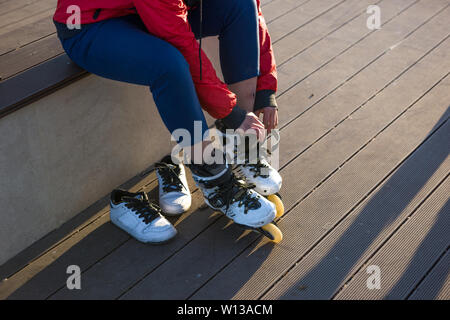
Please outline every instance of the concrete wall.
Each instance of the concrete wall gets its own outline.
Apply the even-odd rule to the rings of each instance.
[[[77,214],[108,193],[115,187],[125,182],[170,152],[172,145],[169,133],[161,121],[151,95],[147,87],[125,84],[90,75],[5,117],[0,120],[0,265]],[[217,41],[210,39],[205,42],[206,50],[216,66],[218,59]],[[208,123],[213,120],[208,116]]]

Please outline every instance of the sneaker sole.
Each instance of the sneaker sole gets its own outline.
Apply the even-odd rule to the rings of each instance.
[[[148,241],[139,239],[135,237],[125,230],[123,229],[112,220],[110,220],[112,224],[122,231],[126,233],[128,235],[133,239],[135,239],[135,240],[145,244],[156,245],[160,245],[165,244],[171,241],[178,235],[178,232],[175,228],[175,234],[170,238],[166,240],[160,241]]]

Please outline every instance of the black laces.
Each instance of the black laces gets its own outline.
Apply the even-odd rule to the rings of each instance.
[[[270,174],[265,174],[261,173],[263,168],[265,172],[269,172],[269,166],[264,163],[260,160],[270,154],[269,150],[265,148],[259,148],[258,153],[259,151],[259,155],[257,158],[256,163],[249,163],[250,161],[250,153],[248,148],[246,148],[245,151],[245,166],[250,168],[250,171],[254,173],[253,174],[254,178],[260,176],[263,178],[268,178]],[[241,164],[237,166],[241,166],[243,164]]]
[[[256,186],[252,184],[247,184],[242,181],[237,179],[232,173],[229,180],[215,187],[217,189],[208,197],[208,201],[214,205],[220,207],[226,204],[225,212],[227,212],[231,204],[238,202],[238,207],[244,206],[244,214],[248,213],[249,210],[253,210],[258,209],[261,205],[258,199],[259,197],[258,195],[252,196],[252,194],[248,191]]]
[[[159,217],[161,211],[159,207],[155,204],[150,202],[145,194],[146,193],[142,193],[142,198],[123,197],[123,201],[125,202],[125,206],[131,210],[136,214],[143,220],[145,224],[149,224],[155,219]]]
[[[260,176],[263,178],[267,178],[270,176],[267,174],[263,174],[261,171],[262,168],[267,169],[267,170],[264,171],[267,172],[269,167],[265,164],[258,160],[259,161],[255,164],[246,164],[246,166],[250,167],[250,171],[253,172],[254,179],[255,178],[259,176]]]
[[[156,168],[163,181],[163,185],[162,187],[165,192],[181,191],[183,187],[187,190],[180,178],[181,171],[180,166],[175,165],[163,162],[159,162],[155,164]]]

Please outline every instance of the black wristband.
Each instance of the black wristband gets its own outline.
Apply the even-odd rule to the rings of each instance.
[[[272,107],[277,108],[276,96],[275,91],[271,90],[259,90],[261,91],[257,91],[255,96],[254,111],[256,111],[265,107]]]
[[[227,128],[234,129],[234,130],[238,128],[242,124],[245,119],[247,112],[236,105],[232,110],[230,114],[225,117],[221,119]]]

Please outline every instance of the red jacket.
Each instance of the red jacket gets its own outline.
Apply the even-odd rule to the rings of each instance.
[[[212,64],[202,51],[202,80],[200,76],[199,46],[187,20],[187,7],[182,0],[58,0],[56,11],[54,15],[54,20],[61,23],[66,23],[68,18],[72,13],[67,13],[67,8],[72,5],[78,5],[81,10],[81,24],[93,23],[110,18],[127,15],[137,11],[150,33],[174,45],[183,55],[190,66],[190,70],[201,105],[213,117],[219,119],[228,115],[236,104],[236,97],[217,76]],[[259,15],[260,47],[260,75],[257,82],[257,91],[264,90],[277,91],[276,66],[269,34],[260,7],[260,0],[257,1]],[[101,9],[101,14],[95,14],[97,9]]]

